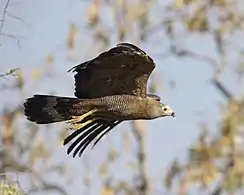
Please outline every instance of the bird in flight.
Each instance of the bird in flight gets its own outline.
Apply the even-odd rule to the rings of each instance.
[[[77,155],[81,156],[88,145],[93,142],[93,148],[102,137],[123,121],[136,120],[150,120],[161,117],[171,116],[175,116],[174,111],[167,105],[160,102],[161,98],[157,95],[151,94],[147,94],[147,83],[150,75],[155,67],[153,59],[137,46],[129,43],[120,43],[109,50],[102,53],[93,59],[82,63],[74,67],[67,72],[75,72],[75,97],[66,97],[37,94],[27,99],[24,104],[24,111],[28,120],[39,124],[46,124],[60,122],[64,121],[70,124],[70,128],[75,131],[64,140],[64,145],[71,143],[68,148],[67,154],[73,153],[73,158]]]

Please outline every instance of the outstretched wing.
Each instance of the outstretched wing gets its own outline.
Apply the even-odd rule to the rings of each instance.
[[[94,59],[85,62],[72,68],[68,71],[76,72],[75,79],[75,96],[79,98],[94,98],[113,95],[128,94],[142,97],[146,97],[146,91],[148,78],[155,67],[155,64],[152,59],[146,53],[136,46],[129,43],[120,43],[115,47],[107,51],[102,53]]]

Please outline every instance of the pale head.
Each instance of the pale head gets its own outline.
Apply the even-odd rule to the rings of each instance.
[[[156,118],[170,116],[175,117],[175,113],[169,106],[158,101],[154,99],[150,99],[148,105],[148,114],[151,119]]]
[[[175,117],[175,113],[169,106],[162,103],[160,103],[161,105],[162,113],[161,111],[161,116],[170,116]]]

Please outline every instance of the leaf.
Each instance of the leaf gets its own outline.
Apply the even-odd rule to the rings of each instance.
[[[54,61],[54,56],[52,54],[48,54],[46,57],[45,61],[47,65],[49,68],[53,65]]]
[[[1,74],[0,73],[0,77],[3,77],[9,75],[16,76],[15,72],[19,70],[19,68],[13,68],[15,69],[11,69],[5,73]]]
[[[173,8],[178,9],[180,9],[184,8],[185,4],[184,0],[175,0],[173,4]]]
[[[68,49],[72,50],[74,49],[75,39],[78,33],[78,30],[74,24],[71,24],[69,30],[67,40],[67,45]]]
[[[102,163],[99,167],[99,172],[100,176],[105,176],[108,172],[108,164],[106,163]]]
[[[207,15],[206,11],[207,13],[205,6],[203,6],[199,8],[198,7],[197,11],[195,11],[194,15],[189,19],[185,21],[185,24],[187,28],[189,31],[198,32],[206,32],[208,29],[208,27]]]
[[[128,132],[123,132],[122,137],[123,148],[124,152],[129,152],[130,146],[130,138]]]
[[[215,168],[214,164],[210,163],[204,163],[204,165],[202,173],[203,173],[202,178],[203,186],[206,187],[207,187],[213,183],[217,177],[219,172],[218,171],[216,167]]]
[[[113,189],[107,186],[103,186],[100,191],[100,195],[115,195],[115,193]]]
[[[20,187],[20,186],[15,183],[8,183],[1,181],[0,182],[0,194],[3,195],[18,195],[25,194],[23,190]]]
[[[112,148],[110,148],[110,150],[108,152],[108,160],[109,162],[113,162],[118,158],[118,154],[117,151]]]
[[[95,2],[91,4],[87,10],[87,15],[88,23],[90,26],[91,27],[95,26],[99,21],[99,3],[98,5],[97,1],[93,1]]]
[[[169,189],[171,188],[172,182],[172,181],[177,174],[180,173],[181,169],[179,164],[176,159],[172,164],[169,170],[166,175],[164,182],[165,186]]]
[[[23,73],[21,70],[17,71],[16,77],[17,75],[16,87],[20,89],[21,91],[23,89],[24,83]]]
[[[128,165],[133,171],[136,171],[138,168],[138,164],[135,162],[129,162]]]
[[[17,76],[13,73],[17,73],[15,72],[21,69],[17,68],[12,68],[14,69],[10,69],[7,73],[7,75],[10,75]]]
[[[118,41],[121,42],[125,39],[126,34],[126,30],[124,26],[123,25],[119,25],[118,32]]]
[[[36,80],[36,79],[40,79],[42,74],[41,71],[42,70],[35,69],[31,70],[31,71],[30,75],[31,79]]]
[[[172,20],[168,20],[165,24],[166,25],[165,28],[166,33],[171,39],[173,36],[173,21]]]
[[[91,180],[90,176],[87,176],[83,178],[83,181],[85,186],[89,186],[91,182]]]

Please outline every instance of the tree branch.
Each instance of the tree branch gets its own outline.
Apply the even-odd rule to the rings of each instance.
[[[196,53],[192,51],[186,49],[178,48],[177,46],[173,45],[172,45],[170,49],[172,53],[173,53],[180,57],[189,57],[197,60],[201,60],[206,62],[214,68],[215,68],[219,65],[218,64],[215,59],[211,58],[211,57]]]
[[[40,186],[35,186],[38,188],[29,190],[28,193],[31,192],[38,192],[47,190],[50,191],[57,191],[59,194],[64,195],[69,195],[62,187],[56,184],[45,180],[39,173],[35,171],[30,168],[32,166],[20,164],[13,156],[3,150],[1,151],[0,152],[0,160],[7,159],[7,161],[5,165],[5,167],[0,167],[0,171],[3,172],[5,172],[8,167],[12,167],[10,168],[15,170],[12,171],[16,171],[16,175],[18,173],[29,173],[34,176],[34,178],[42,185]]]
[[[139,184],[136,186],[138,191],[140,195],[148,195],[149,193],[149,184],[146,171],[146,159],[145,142],[143,132],[144,129],[138,126],[142,122],[140,121],[133,121],[132,124],[132,128],[135,138],[136,138],[138,147],[137,152],[137,160],[139,172]]]
[[[4,8],[1,21],[0,28],[0,35],[2,35],[2,31],[3,29],[6,16],[8,7],[10,2],[10,0],[7,0],[5,5]]]
[[[222,95],[223,95],[229,100],[233,99],[233,95],[228,91],[230,90],[227,90],[225,86],[222,86],[224,85],[217,80],[218,79],[213,79],[212,84],[213,82],[213,84],[218,90],[219,91],[220,91]]]

